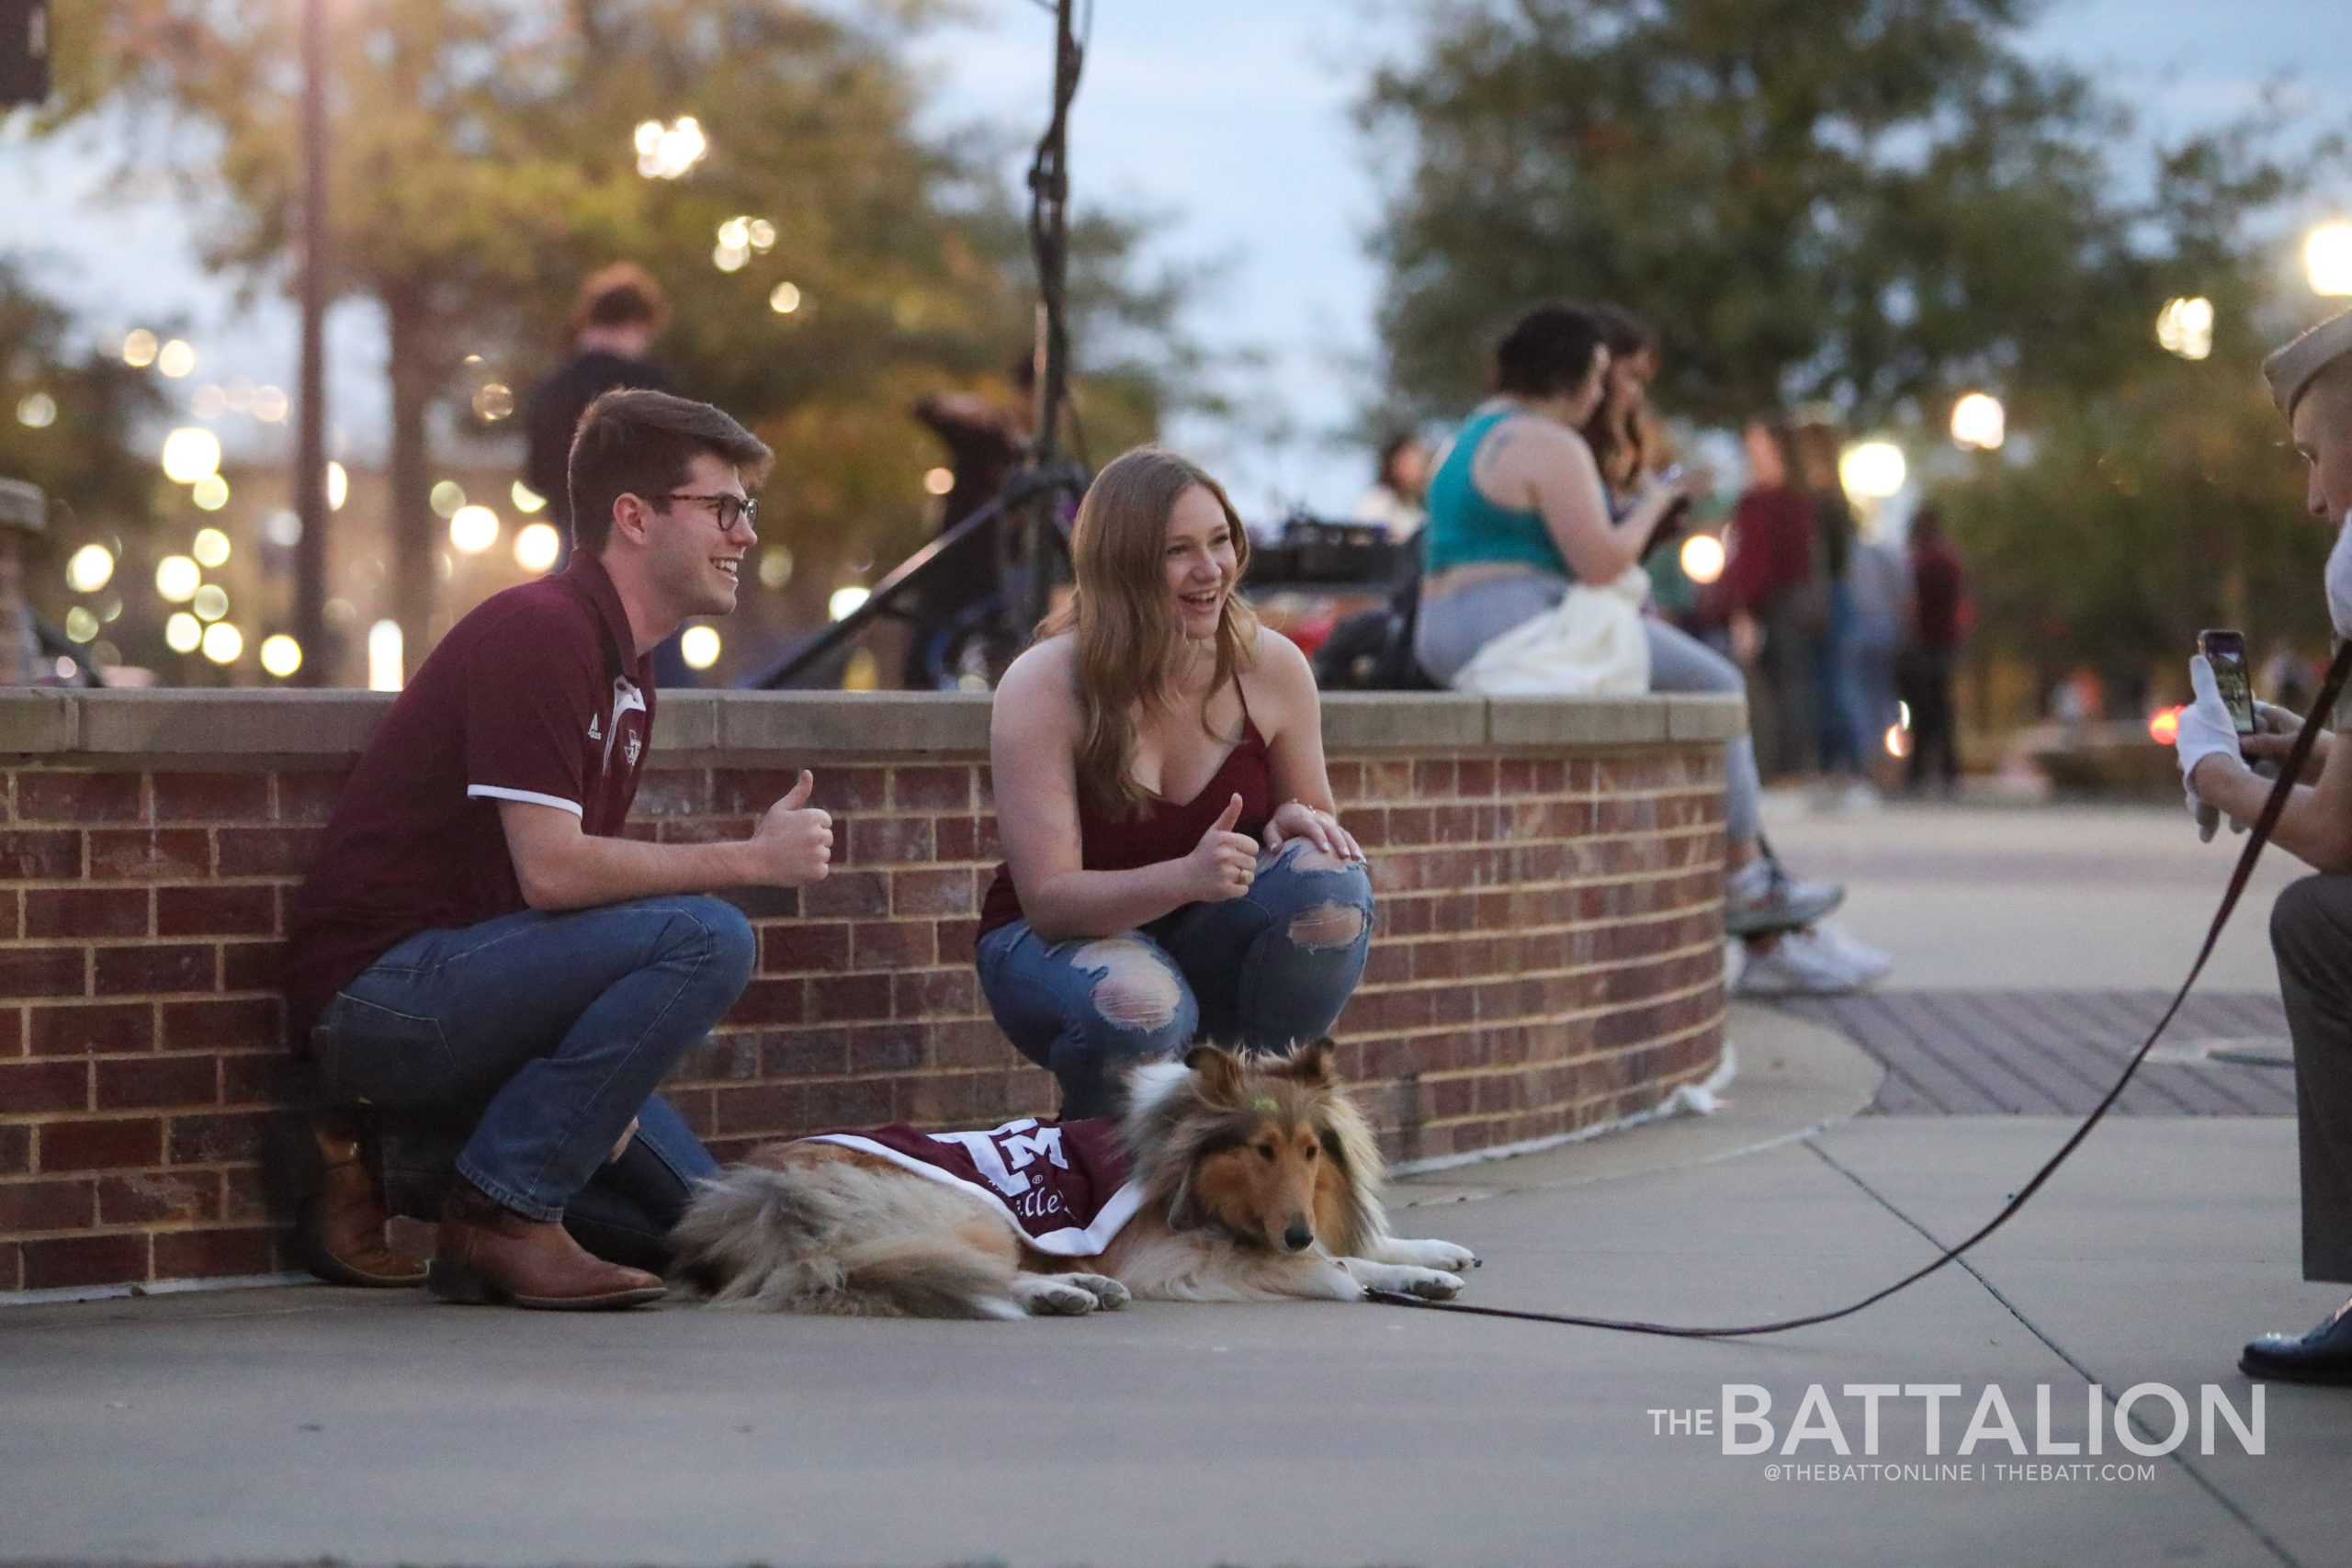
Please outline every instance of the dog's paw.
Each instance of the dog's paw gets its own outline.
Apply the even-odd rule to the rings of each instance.
[[[1077,1286],[1091,1293],[1102,1310],[1116,1310],[1129,1303],[1133,1297],[1127,1288],[1115,1279],[1099,1274],[1075,1272],[1058,1277],[1061,1280]]]
[[[1453,1273],[1433,1269],[1355,1258],[1341,1260],[1346,1271],[1359,1285],[1371,1290],[1408,1293],[1430,1301],[1450,1300],[1464,1289],[1464,1281]]]
[[[1029,1314],[1035,1315],[1080,1315],[1093,1312],[1101,1304],[1095,1292],[1058,1277],[1036,1277],[1019,1280],[1014,1287],[1014,1294]]]
[[[1407,1292],[1425,1300],[1435,1301],[1449,1301],[1464,1290],[1464,1282],[1454,1274],[1437,1269],[1417,1268],[1405,1269],[1401,1288]]]
[[[1457,1273],[1480,1267],[1480,1259],[1467,1249],[1453,1243],[1434,1239],[1419,1240],[1391,1239],[1384,1248],[1384,1260],[1396,1264]]]

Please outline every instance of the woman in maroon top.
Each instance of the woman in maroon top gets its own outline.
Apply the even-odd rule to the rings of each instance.
[[[1329,1032],[1362,974],[1368,947],[1373,897],[1362,851],[1336,818],[1321,747],[1318,697],[1306,656],[1283,637],[1264,629],[1235,590],[1247,561],[1248,539],[1225,492],[1211,477],[1174,453],[1146,446],[1119,457],[1094,479],[1076,518],[1076,592],[1004,675],[991,714],[993,785],[1005,859],[984,906],[976,966],[996,1019],[1017,1047],[1059,1078],[1066,1118],[1111,1114],[1126,1065],[1181,1053],[1198,1038],[1283,1051]]]

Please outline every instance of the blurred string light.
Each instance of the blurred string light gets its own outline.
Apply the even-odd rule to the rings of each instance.
[[[680,638],[679,650],[684,662],[691,669],[698,671],[709,670],[718,660],[722,648],[721,637],[717,629],[705,624],[687,627]]]
[[[514,549],[514,558],[526,570],[543,573],[554,565],[560,552],[560,536],[555,527],[544,521],[527,525],[518,532]]]
[[[221,620],[205,628],[201,640],[201,649],[205,657],[214,663],[224,666],[232,663],[241,656],[243,647],[243,633],[232,624]]]
[[[191,485],[218,471],[222,454],[220,440],[211,431],[190,425],[172,430],[164,440],[161,459],[165,477],[177,483]]]
[[[659,119],[649,119],[637,125],[634,136],[638,173],[648,178],[677,179],[688,172],[707,152],[707,141],[697,120],[692,116],[681,116],[666,126]]]
[[[1860,442],[1845,449],[1839,459],[1839,482],[1849,496],[1861,500],[1882,501],[1901,492],[1907,476],[1907,467],[1902,451],[1891,442],[1881,439]]]
[[[225,506],[230,497],[230,489],[224,478],[216,472],[207,475],[197,480],[191,488],[191,499],[199,509],[209,512],[217,512]]]
[[[926,471],[922,481],[924,490],[931,495],[943,498],[953,490],[955,481],[952,470],[944,467],[934,467]]]
[[[1684,575],[1694,584],[1704,586],[1713,583],[1720,578],[1725,564],[1726,557],[1724,544],[1713,534],[1693,534],[1686,539],[1679,552],[1679,558]]]
[[[85,606],[75,605],[68,609],[64,617],[64,631],[69,639],[76,644],[92,642],[98,634],[100,624],[97,617]]]
[[[768,297],[771,310],[781,315],[790,315],[799,309],[802,302],[802,292],[797,285],[787,281],[777,285]]]
[[[1964,395],[1954,403],[1951,416],[1950,428],[1952,440],[1961,446],[1984,451],[1997,450],[2006,439],[2006,410],[1998,400],[1986,392],[1973,391]]]
[[[271,675],[281,679],[288,678],[300,671],[302,660],[302,652],[300,643],[290,636],[280,633],[266,637],[259,648],[259,660],[265,671]]]
[[[514,412],[515,405],[514,397],[511,388],[503,383],[493,381],[483,385],[472,395],[471,407],[476,415],[486,422],[493,423],[507,418]]]
[[[232,555],[231,540],[218,528],[208,527],[198,531],[192,542],[190,553],[200,565],[208,569],[216,569],[225,564]]]
[[[788,547],[775,544],[761,553],[756,570],[760,581],[767,589],[779,590],[788,584],[796,563]]]
[[[206,583],[198,589],[192,598],[190,608],[200,621],[212,622],[223,619],[228,614],[230,602],[226,592],[219,584]]]
[[[453,480],[443,479],[433,486],[429,495],[429,503],[435,513],[446,519],[450,518],[468,504],[468,499],[461,486]]]
[[[183,611],[174,614],[166,620],[164,637],[167,647],[176,653],[185,654],[195,652],[202,641],[204,627],[192,614]]]
[[[2303,253],[2307,276],[2313,292],[2325,296],[2352,296],[2352,222],[2336,221],[2315,228],[2306,239]]]
[[[536,513],[544,509],[547,503],[546,498],[540,496],[521,480],[517,479],[511,485],[510,497],[516,510],[526,514]]]
[[[264,385],[255,391],[252,411],[254,418],[265,423],[281,423],[288,417],[289,411],[289,399],[284,390],[273,385]]]
[[[17,416],[20,423],[32,429],[44,429],[54,423],[58,410],[54,399],[45,391],[37,391],[25,396],[17,404]]]
[[[750,252],[746,249],[730,247],[722,243],[714,248],[713,264],[721,272],[731,273],[741,270],[750,261]]]
[[[121,357],[127,365],[134,368],[145,368],[154,364],[159,351],[159,344],[156,335],[146,328],[132,329],[126,336],[121,350]]]
[[[830,619],[836,621],[842,620],[854,613],[865,603],[871,592],[865,586],[851,585],[835,590],[829,597],[828,609]]]
[[[480,554],[495,545],[501,534],[501,520],[490,508],[477,504],[469,504],[458,509],[449,521],[449,536],[453,547],[467,555]]]
[[[229,410],[227,394],[223,389],[216,385],[208,384],[196,389],[190,399],[190,411],[198,418],[203,420],[218,419]]]
[[[2164,349],[2186,360],[2205,360],[2211,353],[2214,310],[2211,300],[2201,297],[2170,299],[2159,312],[2155,331],[2158,343]]]
[[[370,626],[366,641],[368,686],[371,691],[396,692],[401,689],[403,682],[403,635],[397,620],[382,619]]]
[[[162,558],[156,565],[154,579],[157,593],[169,603],[184,604],[192,599],[201,585],[201,569],[193,558],[183,555],[171,555]]]
[[[340,511],[348,500],[349,478],[347,470],[340,462],[330,460],[326,468],[326,498],[331,511]]]
[[[158,351],[154,363],[158,371],[167,378],[184,378],[193,372],[197,364],[197,353],[186,340],[175,338],[164,344]]]
[[[114,555],[103,545],[90,542],[73,552],[66,564],[65,576],[69,589],[77,593],[95,593],[105,588],[112,577],[116,563]]]
[[[1889,727],[1883,737],[1883,746],[1887,755],[1898,761],[1909,757],[1912,747],[1912,738],[1909,730],[1901,725]]]

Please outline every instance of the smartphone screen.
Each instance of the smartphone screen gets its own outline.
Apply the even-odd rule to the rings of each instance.
[[[2251,734],[2256,728],[2253,694],[2247,670],[2243,635],[2233,630],[2207,630],[2199,634],[2199,649],[2211,665],[2221,694],[2233,717],[2236,730],[2240,735]]]

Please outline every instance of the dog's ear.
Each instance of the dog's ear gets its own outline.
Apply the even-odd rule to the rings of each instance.
[[[1297,1049],[1290,1058],[1290,1072],[1299,1083],[1309,1088],[1327,1089],[1337,1085],[1339,1077],[1333,1065],[1336,1043],[1327,1036]]]
[[[1212,1045],[1204,1044],[1193,1047],[1185,1057],[1185,1065],[1194,1072],[1201,1097],[1210,1104],[1227,1106],[1238,1103],[1243,1070],[1239,1058],[1229,1051]]]

